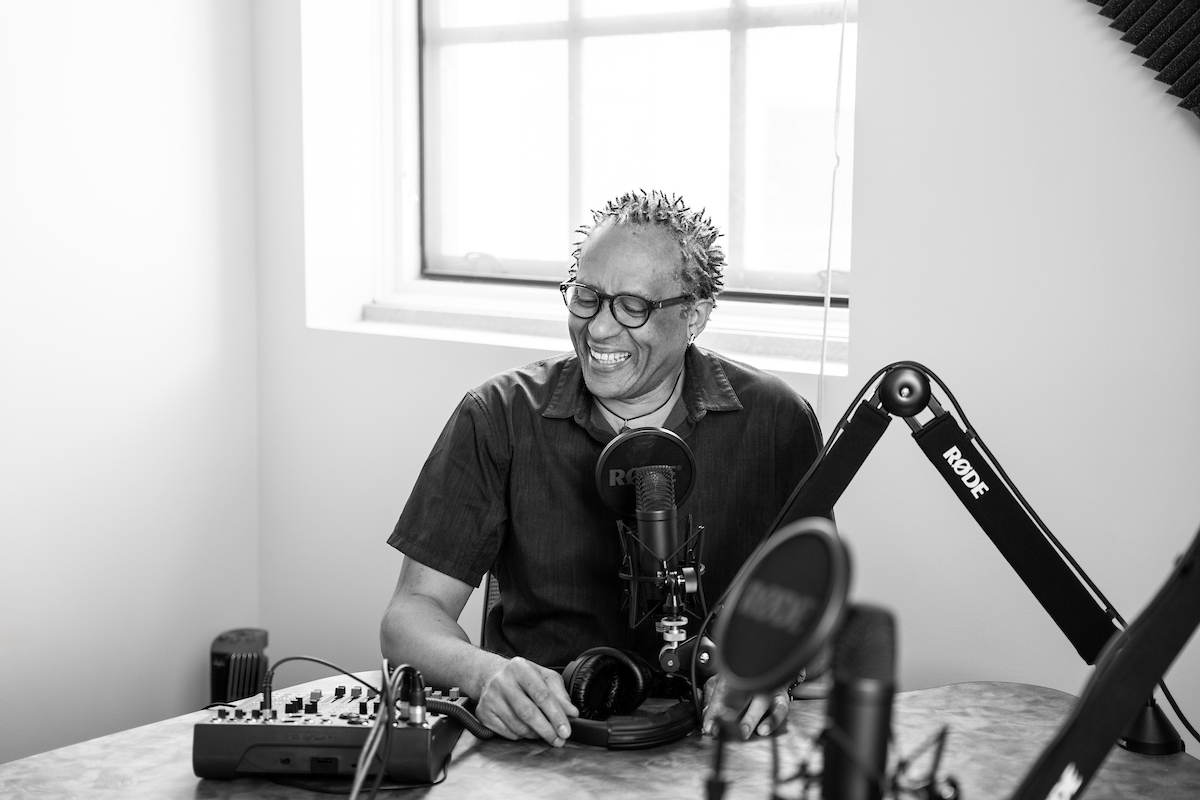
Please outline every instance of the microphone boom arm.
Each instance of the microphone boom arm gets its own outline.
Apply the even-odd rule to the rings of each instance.
[[[869,381],[832,433],[820,457],[801,480],[771,527],[771,533],[789,523],[808,516],[832,517],[832,508],[883,434],[894,415],[900,417],[910,426],[913,438],[964,506],[1088,664],[1093,665],[1117,628],[1113,620],[1125,623],[1037,516],[972,429],[947,388],[924,365],[906,361],[888,365]],[[943,389],[963,421],[963,426],[937,402],[930,389],[931,378]],[[882,374],[883,378],[869,400],[860,400]],[[916,417],[928,409],[933,418],[922,424]]]

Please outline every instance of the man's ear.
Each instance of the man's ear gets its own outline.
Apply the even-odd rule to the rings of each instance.
[[[715,302],[711,299],[701,299],[694,302],[693,307],[690,313],[688,323],[688,331],[689,337],[693,339],[699,335],[705,328]]]

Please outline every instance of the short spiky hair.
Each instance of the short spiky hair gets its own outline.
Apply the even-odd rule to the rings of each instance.
[[[649,193],[639,189],[609,201],[603,209],[592,211],[593,225],[583,226],[576,231],[584,236],[576,245],[569,276],[574,277],[578,272],[583,245],[589,234],[607,220],[612,220],[615,225],[642,224],[655,224],[667,228],[678,245],[680,253],[680,278],[687,292],[697,299],[714,299],[722,288],[722,272],[725,262],[724,252],[715,242],[721,234],[703,212],[692,212],[680,197],[653,190]]]

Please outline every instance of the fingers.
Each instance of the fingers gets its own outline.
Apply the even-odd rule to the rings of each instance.
[[[578,715],[578,710],[571,704],[558,674],[519,657],[510,660],[485,683],[476,714],[485,725],[506,738],[540,738],[555,747],[561,747],[570,734],[569,717]]]
[[[701,729],[703,734],[710,735],[715,731],[715,720],[721,716],[725,710],[724,704],[725,686],[724,681],[718,676],[713,676],[704,683],[702,702],[703,711]]]
[[[789,699],[786,693],[778,693],[771,698],[767,714],[760,721],[755,729],[756,733],[761,736],[769,735],[778,729],[786,719],[789,709]]]
[[[752,734],[769,735],[777,729],[787,717],[789,700],[785,692],[748,696],[728,689],[724,681],[715,676],[704,687],[704,712],[701,725],[703,734],[713,734],[723,718],[730,725],[736,719],[737,730],[742,739],[748,739]]]
[[[721,676],[714,676],[706,682],[704,690],[704,713],[702,717],[701,727],[703,734],[713,734],[716,730],[718,724],[732,724],[733,720],[740,718],[743,710],[751,700],[751,695],[730,688]]]
[[[759,695],[753,696],[738,722],[738,729],[742,739],[748,739],[755,730],[769,708],[771,701],[770,695]]]

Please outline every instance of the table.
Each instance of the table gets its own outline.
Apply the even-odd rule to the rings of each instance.
[[[445,798],[702,798],[715,743],[695,733],[674,744],[644,751],[608,751],[571,743],[559,750],[535,741],[478,740],[465,732],[456,746],[446,781],[435,787],[387,796]],[[939,775],[956,777],[964,800],[1008,798],[1072,708],[1076,698],[1056,690],[1015,683],[973,682],[897,694],[893,714],[896,743],[892,753],[909,754],[945,726],[950,727]],[[191,771],[192,727],[211,712],[195,712],[0,765],[0,796],[8,800],[61,800],[66,798],[188,800],[251,798],[270,800],[329,797],[259,779],[198,780]],[[1144,797],[1168,800],[1200,797],[1200,761],[1188,754],[1142,756],[1115,747],[1083,795],[1088,800]],[[726,799],[770,797],[771,743],[757,739],[730,744],[725,757]],[[798,763],[824,722],[824,700],[794,701],[787,730],[777,740],[788,764]],[[345,678],[328,678],[295,687],[297,693],[339,685]],[[916,777],[927,772],[927,762],[917,761]]]

